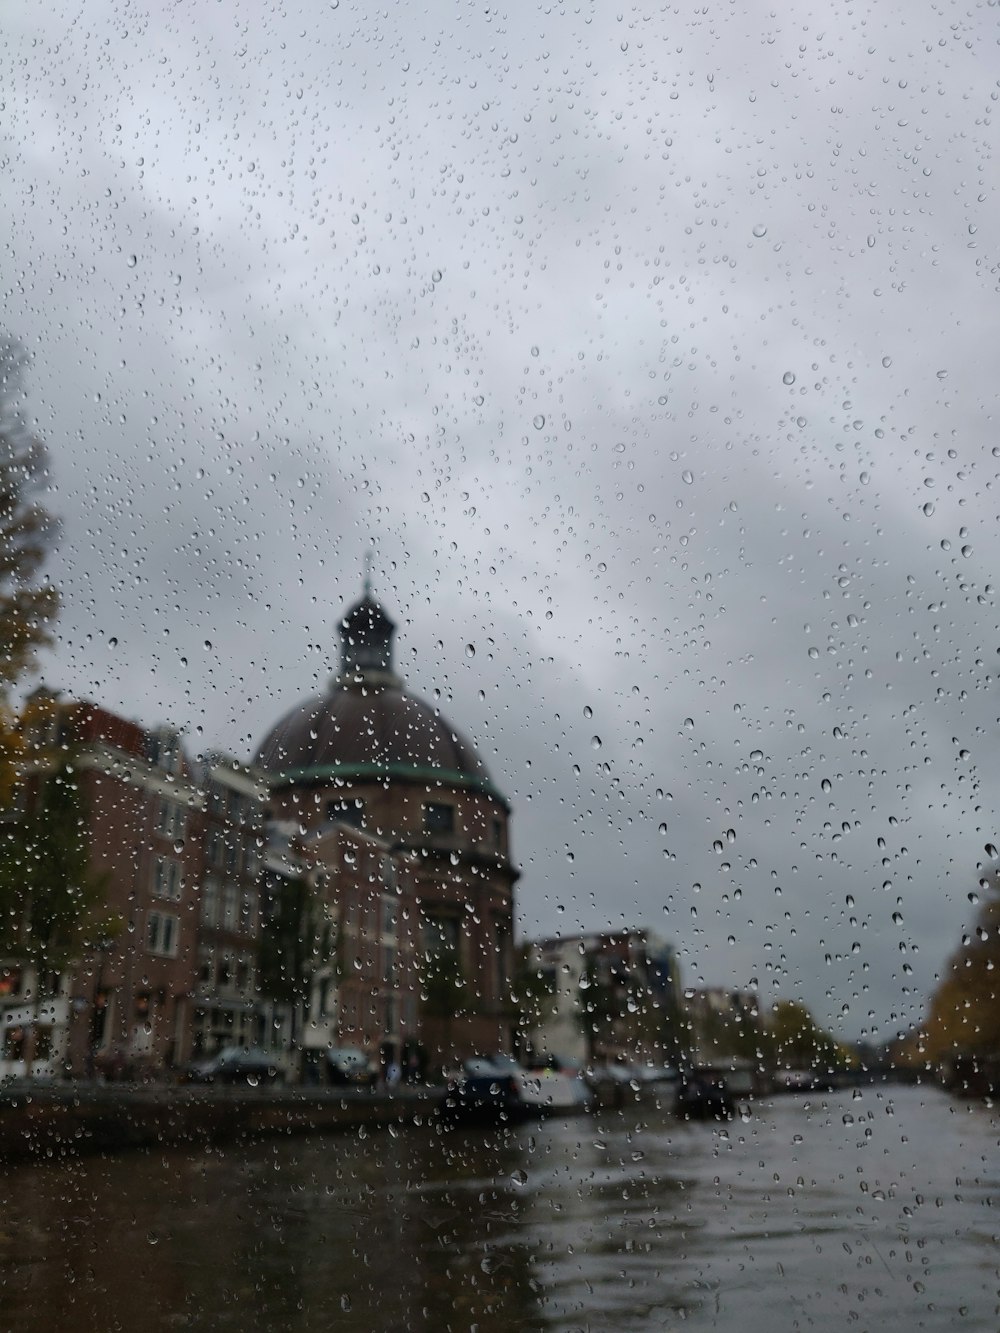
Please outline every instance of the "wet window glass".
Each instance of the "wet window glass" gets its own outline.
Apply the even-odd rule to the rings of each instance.
[[[8,1217],[0,1232],[4,1323],[30,1333],[66,1326],[327,1329],[995,1328],[998,1323],[996,1096],[1000,1081],[997,622],[996,37],[991,6],[769,7],[401,6],[57,4],[5,14],[1,86],[6,223],[0,261],[0,1152]]]

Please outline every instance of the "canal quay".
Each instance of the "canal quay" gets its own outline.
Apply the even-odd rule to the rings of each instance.
[[[446,1091],[441,1087],[400,1087],[390,1090],[374,1091],[352,1088],[301,1088],[230,1086],[180,1087],[168,1085],[107,1085],[99,1083],[33,1084],[25,1080],[0,1091],[0,1162],[49,1161],[71,1155],[205,1144],[245,1142],[273,1135],[323,1134],[419,1123],[437,1114]]]
[[[693,1330],[994,1329],[1000,1324],[1000,1178],[997,1116],[984,1104],[953,1100],[936,1088],[886,1084],[774,1099],[727,1123],[685,1124],[664,1111],[640,1106],[506,1128],[447,1129],[434,1118],[406,1125],[358,1126],[335,1135],[287,1136],[77,1157],[5,1168],[0,1253],[3,1326],[25,1333],[53,1333],[78,1328],[165,1330],[391,1330]]]

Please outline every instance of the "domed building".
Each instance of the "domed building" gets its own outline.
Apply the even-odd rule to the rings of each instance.
[[[415,960],[420,997],[401,995],[402,1034],[419,1038],[434,1060],[510,1048],[512,1035],[509,991],[513,938],[513,887],[519,874],[509,858],[509,806],[473,744],[433,706],[407,691],[393,664],[394,624],[366,585],[363,596],[340,621],[340,669],[325,693],[300,702],[274,726],[259,747],[255,762],[270,775],[272,817],[295,823],[305,836],[343,824],[376,841],[403,872],[394,887]],[[373,888],[373,897],[385,897],[386,883]],[[395,1033],[382,1045],[393,1050]]]

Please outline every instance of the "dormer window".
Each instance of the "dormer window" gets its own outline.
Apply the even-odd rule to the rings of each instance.
[[[433,835],[450,834],[454,832],[455,824],[455,811],[453,806],[442,803],[429,802],[424,805],[423,812],[423,822],[424,832]]]
[[[166,773],[175,774],[180,771],[180,742],[177,733],[166,729],[154,733],[150,740],[150,756],[153,763]]]
[[[365,820],[365,802],[354,797],[327,802],[326,815],[328,821],[341,823],[357,829],[363,828]]]

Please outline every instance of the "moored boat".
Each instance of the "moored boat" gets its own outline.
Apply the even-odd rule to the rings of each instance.
[[[460,1075],[449,1083],[440,1113],[451,1122],[482,1120],[511,1121],[554,1114],[570,1114],[586,1110],[591,1103],[592,1093],[580,1077],[551,1068],[526,1069],[508,1057],[466,1059]]]
[[[729,1119],[733,1116],[735,1109],[734,1099],[724,1078],[711,1071],[695,1070],[682,1079],[678,1088],[675,1109],[677,1114],[687,1120]]]

